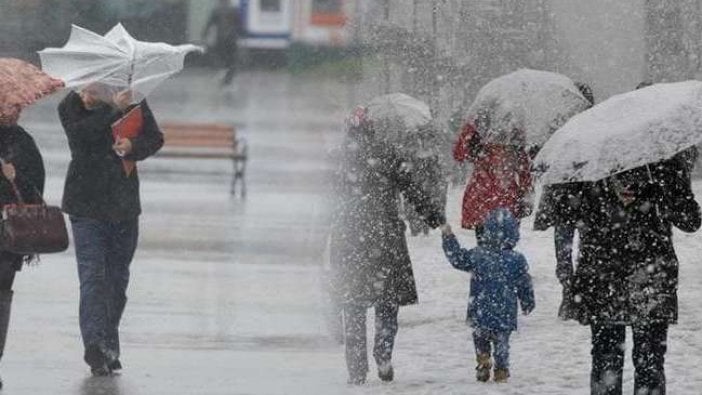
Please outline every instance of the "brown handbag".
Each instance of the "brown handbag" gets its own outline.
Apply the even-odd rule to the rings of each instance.
[[[62,252],[68,248],[69,240],[65,220],[60,208],[47,205],[42,198],[40,204],[25,204],[19,191],[14,181],[10,181],[19,204],[4,205],[2,211],[0,241],[0,250],[6,251],[22,255],[30,255]],[[40,198],[42,196],[37,192]]]

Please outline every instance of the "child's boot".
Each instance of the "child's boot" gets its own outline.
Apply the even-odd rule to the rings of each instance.
[[[491,359],[491,355],[488,353],[482,353],[477,355],[476,379],[481,382],[485,382],[489,381],[490,377],[490,373],[492,366]]]
[[[510,376],[509,371],[509,369],[504,369],[496,368],[494,372],[494,381],[498,383],[502,383],[507,382],[507,381]]]

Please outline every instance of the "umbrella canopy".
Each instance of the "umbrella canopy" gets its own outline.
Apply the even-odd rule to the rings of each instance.
[[[532,145],[542,146],[554,132],[570,118],[590,107],[590,103],[580,92],[573,81],[567,77],[556,73],[527,69],[521,69],[493,80],[482,88],[468,111],[468,119],[479,119],[484,120],[478,126],[482,138],[487,142],[526,146]]]
[[[200,47],[192,45],[173,46],[163,43],[152,43],[139,41],[133,38],[122,25],[118,24],[104,36],[95,33],[77,26],[73,25],[69,39],[63,48],[48,48],[39,52],[43,69],[46,73],[62,79],[68,88],[78,88],[96,82],[124,89],[129,88],[138,96],[145,97],[162,82],[182,69],[185,55],[193,51],[203,51]]]
[[[16,123],[22,109],[38,100],[42,97],[62,88],[64,84],[60,80],[52,78],[33,65],[18,59],[6,58],[0,58],[0,125],[12,124]]]
[[[394,93],[377,97],[368,102],[364,109],[364,121],[369,122],[382,138],[400,149],[420,156],[426,146],[433,146],[427,142],[433,138],[433,121],[430,109],[426,103],[408,95],[400,93]]]
[[[535,159],[535,169],[545,184],[599,180],[630,169],[667,159],[692,146],[702,142],[702,81],[686,81],[677,83],[659,84],[613,97],[574,117],[552,136]]]

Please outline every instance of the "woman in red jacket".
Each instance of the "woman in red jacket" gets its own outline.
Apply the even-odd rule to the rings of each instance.
[[[478,133],[477,122],[467,121],[464,125],[453,150],[454,160],[461,162],[468,161],[472,163],[474,168],[465,190],[462,207],[462,227],[466,229],[474,229],[479,243],[482,235],[482,225],[488,213],[496,208],[501,207],[508,209],[517,218],[522,218],[531,214],[531,203],[532,179],[530,171],[531,159],[523,147],[516,146],[482,142]]]

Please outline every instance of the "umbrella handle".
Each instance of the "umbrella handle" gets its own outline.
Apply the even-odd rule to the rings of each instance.
[[[132,59],[130,67],[130,73],[128,79],[128,88],[132,88],[131,87],[133,81],[133,77],[135,68],[135,53],[132,57]]]
[[[658,202],[654,202],[654,207],[656,211],[656,214],[658,218],[661,225],[662,226],[664,226],[663,221],[663,220]],[[649,180],[652,184],[654,181],[652,174],[649,163],[646,166],[647,173],[649,177]]]

